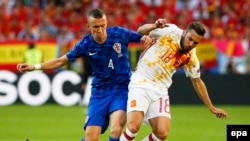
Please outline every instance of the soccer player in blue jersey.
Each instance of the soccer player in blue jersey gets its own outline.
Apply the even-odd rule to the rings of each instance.
[[[91,33],[85,36],[75,45],[73,49],[68,52],[63,56],[55,59],[49,60],[40,64],[32,65],[23,63],[17,65],[17,69],[21,72],[37,70],[53,69],[61,67],[69,61],[73,62],[78,58],[83,56],[89,60],[93,70],[93,80],[90,101],[88,107],[88,111],[84,126],[85,132],[85,140],[90,141],[97,141],[102,133],[104,133],[110,124],[110,141],[118,141],[126,121],[127,96],[128,92],[128,84],[130,80],[131,72],[128,50],[128,43],[135,42],[139,43],[142,39],[146,45],[151,39],[146,36],[142,36],[144,32],[137,32],[124,28],[116,26],[107,28],[107,19],[105,13],[99,9],[94,9],[89,12],[87,17],[88,27]],[[159,22],[155,22],[158,27],[164,26],[166,24]]]

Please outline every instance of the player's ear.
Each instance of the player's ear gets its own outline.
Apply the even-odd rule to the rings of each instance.
[[[90,30],[90,25],[87,23],[86,25],[89,30]]]
[[[182,35],[185,35],[186,34],[186,30],[183,30]]]

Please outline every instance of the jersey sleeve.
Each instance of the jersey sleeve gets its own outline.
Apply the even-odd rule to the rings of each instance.
[[[166,34],[166,28],[159,28],[152,30],[149,34],[150,37],[157,38],[157,39],[161,37],[162,35],[163,37],[164,31]]]
[[[195,78],[199,78],[200,76],[200,63],[196,54],[196,50],[195,48],[190,51],[191,55],[191,58],[189,62],[184,66],[184,70],[187,77]]]
[[[67,58],[68,56],[69,61],[73,62],[78,58],[86,55],[82,54],[84,53],[83,48],[84,50],[84,45],[86,41],[83,39],[81,41],[77,42],[71,50],[66,53]]]
[[[142,35],[135,31],[130,31],[131,33],[130,41],[133,42],[139,43],[141,40]]]
[[[119,33],[122,37],[121,38],[125,40],[128,39],[128,42],[132,42],[139,43],[142,36],[141,34],[136,31],[131,30],[126,28],[120,27],[116,27],[119,29]]]
[[[168,26],[163,28],[157,28],[153,30],[149,33],[149,36],[156,38],[160,38],[162,36],[171,32],[171,31],[175,31],[180,29],[174,24],[168,24]]]

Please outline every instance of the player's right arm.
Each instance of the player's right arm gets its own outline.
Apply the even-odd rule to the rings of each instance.
[[[25,63],[21,63],[17,65],[17,70],[20,72],[33,71],[37,69],[41,70],[45,70],[59,68],[65,65],[68,61],[68,59],[66,55],[63,56],[58,58],[57,58],[46,61],[40,64],[33,65]],[[37,67],[34,66],[39,66]]]

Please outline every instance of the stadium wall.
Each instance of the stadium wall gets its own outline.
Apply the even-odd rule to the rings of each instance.
[[[62,71],[58,73],[54,73],[32,72],[22,74],[9,71],[5,70],[0,70],[0,106],[11,105],[17,103],[23,103],[32,106],[37,106],[49,103],[56,103],[63,106],[70,106],[74,105],[81,104],[84,98],[83,93],[81,89],[81,79],[80,75],[72,71]],[[250,92],[249,85],[250,75],[238,75],[232,74],[226,75],[204,74],[202,78],[206,84],[211,98],[214,104],[241,104],[243,105],[250,104]],[[202,104],[201,100],[197,96],[192,86],[191,81],[182,74],[175,74],[173,78],[173,84],[169,92],[171,104]]]
[[[15,72],[16,72],[16,64],[24,61],[24,57],[23,56],[25,52],[28,48],[29,42],[21,41],[13,41],[1,42],[0,40],[0,70],[9,70]],[[63,54],[68,50],[69,50],[68,46],[64,45],[60,45],[55,41],[38,41],[40,42],[35,42],[35,47],[43,52],[43,61],[45,61],[58,56],[62,56],[59,54]],[[212,68],[216,66],[216,48],[213,44],[212,42],[207,41],[203,41],[203,42],[199,44],[197,48],[197,52],[196,52],[199,59],[207,68]],[[144,49],[143,44],[139,44],[131,43],[129,46],[129,52],[132,69],[134,69],[139,58],[140,54],[143,50]],[[53,70],[51,70],[51,72],[56,72]]]
[[[229,74],[225,75],[209,74],[204,74],[203,73],[202,78],[206,85],[209,93],[210,97],[214,104],[250,104],[250,90],[249,85],[250,79],[250,75],[245,75]],[[170,89],[170,95],[171,103],[174,104],[200,104],[202,103],[198,96],[194,90],[190,79],[185,77],[184,74],[173,75],[173,83],[171,88]]]

